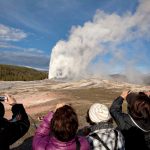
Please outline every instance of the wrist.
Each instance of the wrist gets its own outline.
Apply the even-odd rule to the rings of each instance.
[[[122,95],[119,96],[124,100],[125,100],[125,97]]]
[[[18,103],[14,102],[8,105],[14,106],[14,105]]]

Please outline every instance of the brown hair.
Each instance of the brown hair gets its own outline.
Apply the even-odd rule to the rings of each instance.
[[[130,115],[135,119],[141,119],[146,121],[146,120],[148,121],[150,117],[150,99],[145,93],[141,92],[137,93],[139,94],[130,95],[127,97],[128,101],[128,110]],[[131,101],[133,102],[130,102]]]
[[[67,142],[71,140],[75,137],[78,127],[78,120],[77,115],[72,107],[67,105],[63,105],[65,106],[58,108],[54,114],[54,115],[51,122],[51,126],[52,132],[57,139],[63,142]]]

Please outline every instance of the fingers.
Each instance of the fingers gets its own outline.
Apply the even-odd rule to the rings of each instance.
[[[127,95],[132,92],[130,91],[132,90],[126,90],[125,92],[124,90],[120,96],[124,99],[126,99]]]
[[[8,103],[8,101],[9,95],[7,94],[5,94],[5,98],[4,102],[7,103]]]
[[[148,92],[144,92],[149,98],[150,96],[150,91],[146,91]]]
[[[60,103],[56,105],[55,111],[59,108],[64,106],[66,104],[64,103]]]
[[[44,116],[39,116],[38,119],[40,121],[42,121],[44,118]]]
[[[6,94],[5,93],[6,98],[4,102],[10,105],[12,105],[16,104],[16,102],[15,98],[10,95]]]

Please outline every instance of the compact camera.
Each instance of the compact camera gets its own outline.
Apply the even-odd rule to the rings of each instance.
[[[7,100],[6,96],[0,96],[0,101],[4,101],[6,98]]]

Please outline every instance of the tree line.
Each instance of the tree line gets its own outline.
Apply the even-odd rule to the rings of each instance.
[[[31,68],[16,66],[10,65],[0,64],[0,81],[25,81],[40,80],[48,78],[48,73],[43,71],[39,71]]]

